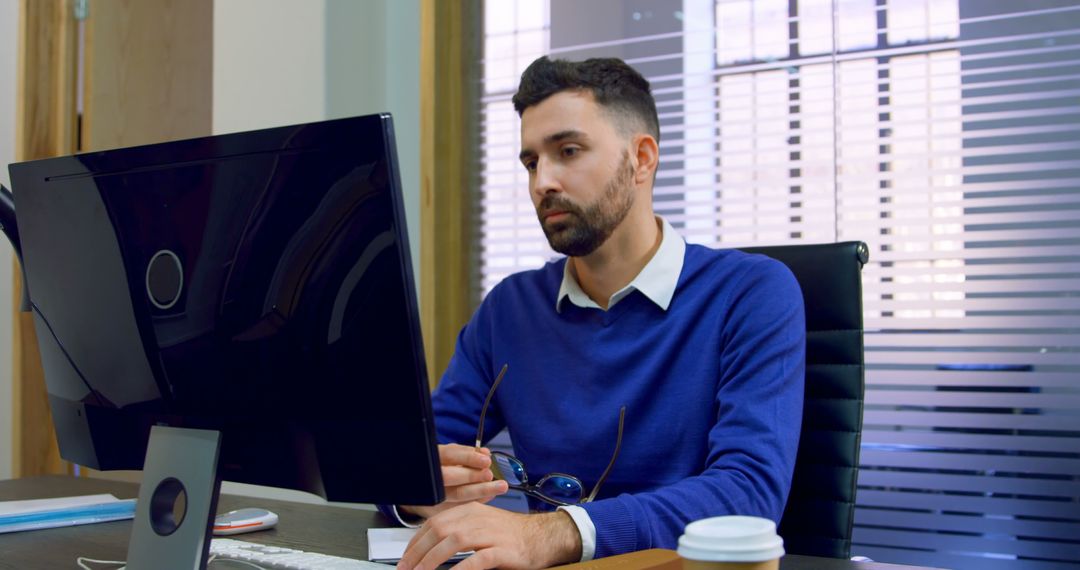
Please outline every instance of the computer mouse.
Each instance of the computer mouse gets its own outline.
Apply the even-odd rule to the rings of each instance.
[[[278,523],[278,515],[265,509],[257,508],[245,508],[221,514],[214,519],[213,534],[217,536],[225,536],[252,532],[272,528]]]

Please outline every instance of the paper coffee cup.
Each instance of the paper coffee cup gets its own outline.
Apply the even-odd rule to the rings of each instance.
[[[777,535],[775,522],[767,519],[745,516],[723,516],[696,521],[688,524],[678,542],[678,553],[684,560],[684,569],[727,569],[732,568],[762,570],[778,568],[778,560],[784,553],[782,538]]]

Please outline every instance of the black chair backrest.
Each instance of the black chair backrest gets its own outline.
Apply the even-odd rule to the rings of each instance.
[[[864,366],[861,268],[868,260],[868,247],[862,242],[746,248],[742,251],[769,256],[787,265],[801,286],[804,299],[807,331],[805,395],[801,433],[791,492],[779,528],[787,553],[849,559],[850,552],[863,412]]]

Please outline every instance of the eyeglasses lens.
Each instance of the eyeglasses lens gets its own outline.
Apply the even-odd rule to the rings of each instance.
[[[579,502],[582,496],[583,491],[581,485],[577,480],[567,477],[552,475],[540,482],[537,488],[538,492],[551,499],[565,503],[571,504],[575,504]]]
[[[527,478],[523,464],[515,458],[499,453],[492,454],[492,470],[496,479],[501,479],[506,481],[511,485],[523,485],[527,480]]]

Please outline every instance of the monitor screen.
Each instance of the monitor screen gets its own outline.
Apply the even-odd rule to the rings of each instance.
[[[375,115],[25,162],[10,167],[28,287],[51,407],[62,458],[103,470],[141,468],[152,424],[221,431],[220,475],[227,480],[299,489],[339,501],[432,504],[441,499],[442,489],[391,119],[389,115]]]

